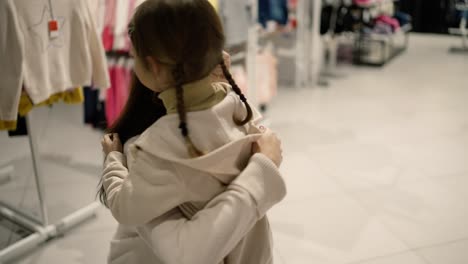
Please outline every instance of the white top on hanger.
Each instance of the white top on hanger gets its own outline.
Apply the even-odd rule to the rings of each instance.
[[[0,120],[16,120],[19,96],[23,85],[32,101],[36,104],[48,99],[52,95],[73,88],[92,85],[98,88],[109,88],[109,79],[105,56],[100,37],[87,1],[63,0],[54,2],[53,10],[55,18],[51,18],[50,7],[47,1],[13,0],[1,0],[0,5],[0,31],[1,39],[6,41],[0,41]],[[58,22],[57,37],[51,38],[49,34],[49,22],[54,19]]]

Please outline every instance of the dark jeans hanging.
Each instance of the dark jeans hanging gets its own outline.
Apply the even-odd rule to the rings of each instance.
[[[8,131],[9,138],[10,137],[24,136],[28,135],[28,131],[26,123],[26,118],[18,115],[17,124],[16,130],[12,131]]]
[[[99,91],[89,87],[83,88],[85,100],[84,105],[84,122],[91,125],[95,128],[101,129],[103,130],[107,128],[107,124],[105,114],[105,102],[99,100]]]

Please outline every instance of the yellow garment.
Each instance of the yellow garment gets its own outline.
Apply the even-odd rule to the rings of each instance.
[[[4,120],[0,120],[0,130],[15,130],[17,126],[17,121],[15,120],[16,121],[7,120],[9,121]]]
[[[218,3],[218,0],[207,0],[216,8],[214,9],[218,10],[218,5],[219,7]]]
[[[29,97],[26,92],[22,92],[20,99],[18,112],[20,116],[25,116],[35,107],[45,106],[52,105],[57,102],[62,101],[68,104],[76,104],[84,102],[84,97],[82,87],[62,92],[53,95],[46,100],[38,104],[34,105]],[[15,130],[17,125],[17,120],[0,120],[0,130]]]
[[[212,78],[213,77],[209,76],[201,80],[187,84],[183,86],[184,96],[184,101],[186,112],[200,111],[208,109],[221,102],[226,96],[228,91],[222,85],[218,85],[212,82]],[[177,107],[176,88],[170,88],[160,93],[159,97],[163,102],[168,114],[173,114],[177,113]]]

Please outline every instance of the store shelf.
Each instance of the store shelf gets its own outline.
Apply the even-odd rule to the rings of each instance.
[[[405,25],[393,34],[386,35],[382,34],[376,34],[362,35],[356,38],[355,43],[354,60],[354,64],[359,65],[381,67],[400,55],[406,50],[409,42],[409,33],[412,29],[411,25]]]
[[[468,11],[468,4],[456,4],[456,6],[455,6],[457,10],[462,11]]]

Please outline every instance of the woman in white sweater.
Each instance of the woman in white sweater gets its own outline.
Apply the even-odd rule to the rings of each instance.
[[[103,140],[103,146],[106,157],[102,181],[101,199],[110,209],[116,219],[121,225],[111,245],[110,263],[212,263],[257,264],[272,263],[272,244],[270,228],[265,214],[275,204],[284,198],[286,192],[284,182],[278,170],[282,160],[280,142],[274,134],[268,131],[264,133],[256,126],[259,116],[250,106],[231,76],[221,54],[225,39],[220,20],[212,6],[205,0],[147,0],[137,10],[129,30],[135,58],[135,72],[138,78],[125,112],[112,131],[120,133],[106,135]],[[210,74],[219,64],[228,83],[213,83]],[[148,94],[150,90],[160,95],[154,102]],[[124,152],[118,137],[126,142]],[[143,132],[138,138],[128,139]]]

